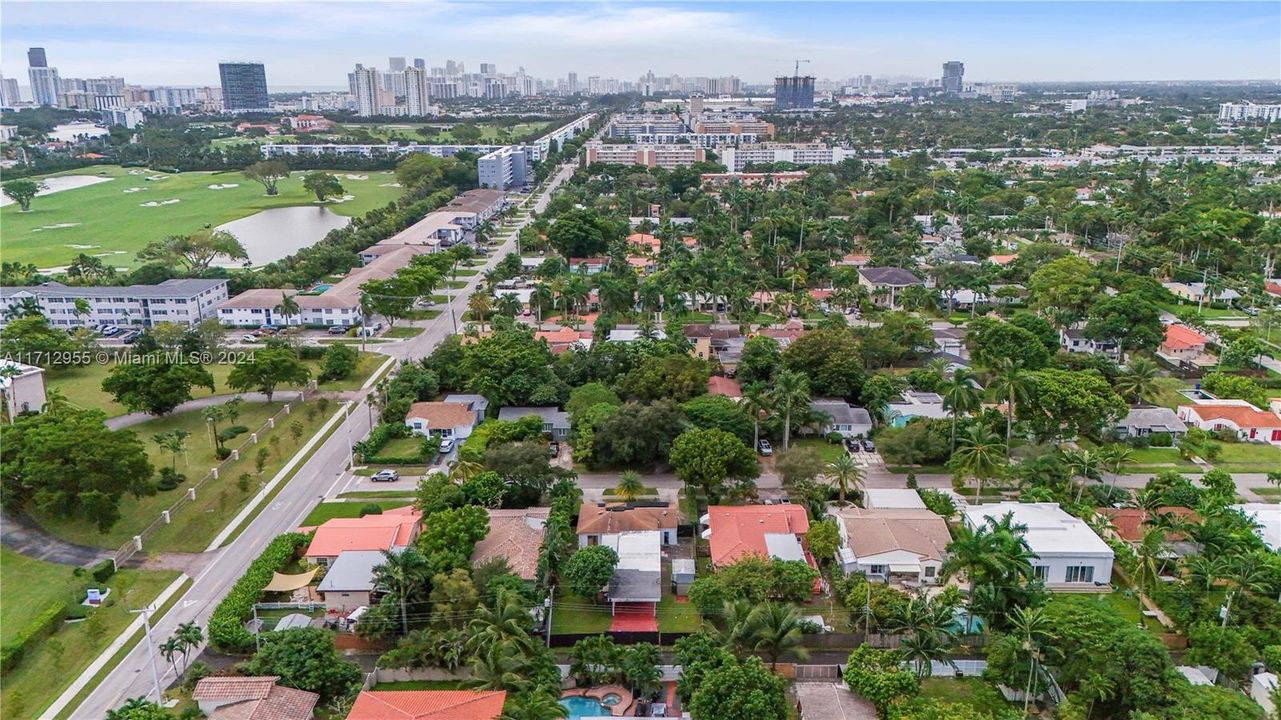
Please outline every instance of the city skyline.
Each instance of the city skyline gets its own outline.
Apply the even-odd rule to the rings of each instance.
[[[505,74],[523,66],[530,75],[549,78],[596,75],[631,80],[651,70],[657,75],[735,75],[754,85],[791,72],[795,57],[813,59],[801,69],[820,78],[840,79],[856,75],[937,77],[943,61],[958,59],[966,64],[966,81],[1277,80],[1281,44],[1281,6],[1274,3],[831,3],[720,5],[545,3],[518,6],[487,3],[326,3],[324,14],[309,6],[282,4],[148,4],[145,28],[137,23],[137,4],[4,2],[1,68],[5,77],[26,78],[27,47],[46,47],[50,64],[64,76],[118,75],[148,85],[218,85],[218,62],[246,59],[266,63],[270,88],[341,88],[354,62],[383,67],[389,56],[424,57],[429,67],[444,65],[447,57],[465,61],[470,69],[490,62]],[[399,14],[395,29],[359,20],[383,11]],[[413,28],[448,27],[439,37]]]

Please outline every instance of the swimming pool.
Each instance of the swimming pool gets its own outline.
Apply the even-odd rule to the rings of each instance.
[[[317,293],[322,293],[330,289],[333,286],[330,284],[325,284],[321,283],[323,284],[318,284],[312,288],[310,292]]]
[[[580,696],[561,697],[560,704],[567,709],[567,720],[578,720],[591,717],[607,717],[612,715],[599,700]]]

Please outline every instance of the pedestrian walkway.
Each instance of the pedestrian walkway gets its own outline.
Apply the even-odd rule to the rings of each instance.
[[[34,522],[24,516],[4,512],[0,517],[0,542],[5,547],[24,556],[39,560],[66,565],[86,567],[113,556],[112,551],[100,548],[93,548],[66,542],[50,535],[37,526]]]
[[[239,398],[247,402],[259,403],[268,401],[265,394],[256,392],[244,393],[215,395],[196,399],[178,405],[171,413],[181,413],[225,404],[233,399]],[[142,412],[136,412],[109,418],[105,423],[108,429],[117,430],[140,424],[157,418],[157,416]],[[302,396],[300,391],[276,391],[272,397],[272,401],[291,402]]]

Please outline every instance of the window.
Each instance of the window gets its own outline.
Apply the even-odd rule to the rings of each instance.
[[[1048,566],[1042,566],[1038,565],[1033,567],[1033,579],[1044,582],[1048,576]]]
[[[869,574],[874,575],[885,575],[887,568],[885,565],[871,565],[869,568]]]
[[[1093,566],[1069,566],[1066,570],[1066,574],[1065,581],[1069,583],[1086,583],[1093,582]]]
[[[936,573],[936,568],[933,566],[927,566],[923,568],[924,572],[924,577],[929,578],[935,577]]]

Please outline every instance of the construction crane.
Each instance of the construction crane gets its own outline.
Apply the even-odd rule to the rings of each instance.
[[[794,77],[799,77],[799,63],[809,63],[812,61],[801,59],[796,59],[794,69]]]

